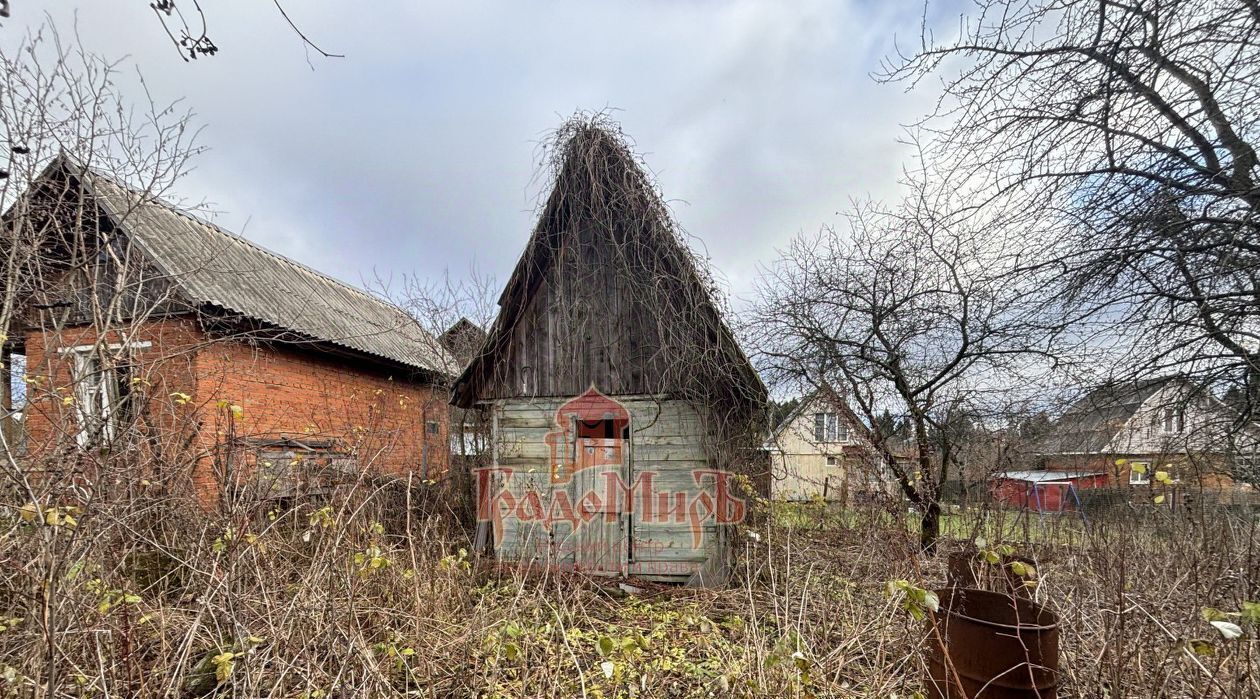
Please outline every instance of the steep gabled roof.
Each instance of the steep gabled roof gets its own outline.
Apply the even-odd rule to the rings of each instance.
[[[1052,427],[1040,450],[1043,454],[1081,454],[1102,453],[1146,401],[1177,378],[1173,377],[1160,377],[1139,381],[1108,384],[1093,390],[1071,405]]]
[[[542,286],[552,281],[565,256],[581,245],[574,237],[589,234],[601,245],[617,251],[626,267],[615,270],[619,282],[640,273],[678,293],[654,289],[652,310],[665,322],[685,318],[689,339],[704,346],[705,367],[696,366],[692,380],[699,384],[704,369],[722,377],[699,391],[716,400],[760,406],[766,401],[767,390],[713,302],[711,281],[706,278],[681,239],[665,205],[621,137],[599,119],[589,120],[578,118],[561,128],[567,135],[559,144],[556,184],[541,211],[540,217],[498,301],[500,310],[481,349],[455,382],[452,403],[469,408],[477,401],[506,352],[516,328]]]
[[[63,156],[45,170],[44,177],[61,167],[78,179],[115,228],[141,249],[147,259],[175,284],[178,295],[194,307],[212,306],[291,333],[298,339],[334,345],[419,370],[439,374],[453,374],[454,364],[440,344],[403,310],[385,300],[337,280],[196,217],[150,195],[141,194],[100,173],[80,166]]]
[[[857,436],[864,448],[873,449],[875,444],[875,437],[871,428],[850,406],[844,395],[828,387],[822,387],[809,392],[800,397],[797,405],[790,414],[774,427],[766,444],[767,448],[775,449],[781,433],[805,413],[818,410],[815,406],[822,405],[831,409],[841,415],[853,434]],[[908,450],[914,446],[895,436],[888,436],[886,445],[895,458],[902,458]]]

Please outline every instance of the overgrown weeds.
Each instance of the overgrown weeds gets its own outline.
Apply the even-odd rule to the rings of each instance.
[[[924,628],[886,584],[897,579],[925,589],[944,585],[947,551],[926,559],[917,551],[917,537],[895,510],[815,504],[789,508],[738,534],[734,580],[723,590],[697,590],[645,584],[628,594],[615,582],[550,571],[499,566],[472,555],[466,533],[432,510],[384,492],[363,490],[329,501],[211,515],[164,500],[100,501],[80,510],[61,503],[14,503],[4,512],[0,602],[0,691],[9,696],[248,696],[303,697],[395,696],[758,696],[911,697],[922,691]],[[984,551],[1007,547],[1032,561],[1036,597],[1061,615],[1062,696],[1154,697],[1249,696],[1257,694],[1255,522],[1230,519],[1196,522],[1171,516],[1101,522],[1032,520],[1030,541],[1011,536],[1023,528],[1000,521],[1011,514],[980,511],[954,515],[976,526],[976,564],[984,567]],[[1243,636],[1230,639],[1213,620],[1238,627]]]

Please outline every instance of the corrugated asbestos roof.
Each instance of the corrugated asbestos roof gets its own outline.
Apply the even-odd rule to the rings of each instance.
[[[298,334],[422,370],[449,374],[458,369],[443,348],[413,318],[391,303],[336,280],[195,217],[167,203],[135,193],[101,174],[76,168],[109,216],[180,289],[190,303],[212,305]]]

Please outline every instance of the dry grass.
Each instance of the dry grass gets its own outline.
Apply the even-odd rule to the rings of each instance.
[[[13,507],[4,521],[0,589],[0,692],[7,696],[225,696],[328,697],[413,695],[438,697],[515,696],[913,696],[922,689],[921,639],[926,630],[883,592],[886,580],[905,579],[926,587],[944,582],[944,554],[926,559],[916,554],[916,535],[890,512],[852,511],[840,514],[807,506],[768,519],[742,538],[733,584],[719,591],[653,587],[627,597],[614,584],[544,571],[525,572],[470,560],[459,552],[468,539],[445,516],[431,514],[436,497],[423,506],[378,494],[356,494],[337,507],[304,506],[273,514],[204,516],[172,503],[139,498],[85,507],[75,526],[24,521]],[[1200,615],[1204,605],[1232,612],[1256,595],[1255,525],[1225,520],[1204,524],[1163,518],[1153,522],[1064,526],[1064,544],[1045,534],[1034,543],[1006,542],[1036,559],[1042,580],[1036,594],[1062,614],[1063,696],[1155,697],[1251,696],[1260,691],[1252,627],[1243,622],[1249,637],[1227,643]],[[1195,653],[1188,641],[1210,640],[1212,655]],[[992,531],[1011,529],[989,518]]]

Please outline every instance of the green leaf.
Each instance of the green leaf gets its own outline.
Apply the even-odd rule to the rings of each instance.
[[[811,664],[807,657],[800,651],[796,651],[791,656],[799,671],[803,672],[809,670],[811,666]]]
[[[604,635],[599,638],[597,644],[597,650],[602,657],[607,657],[611,655],[616,648],[616,642],[611,637]]]
[[[1204,620],[1209,622],[1227,620],[1229,616],[1228,614],[1218,609],[1210,607],[1203,607],[1201,610],[1201,615]]]
[[[1240,612],[1243,619],[1249,623],[1256,624],[1260,624],[1260,603],[1247,601],[1243,601]]]

